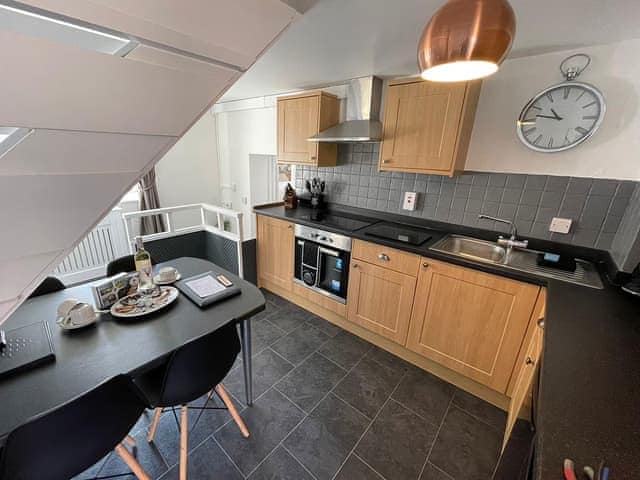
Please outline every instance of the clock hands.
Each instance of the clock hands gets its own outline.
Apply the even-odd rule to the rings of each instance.
[[[560,117],[557,113],[552,107],[551,109],[550,109],[553,114],[553,116],[551,116],[539,114],[535,117],[554,119],[555,120],[563,120],[563,117]]]

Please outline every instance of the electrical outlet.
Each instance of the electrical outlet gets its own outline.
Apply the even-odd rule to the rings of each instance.
[[[416,207],[417,193],[415,192],[405,192],[404,197],[403,206],[401,207],[405,210],[415,211]]]
[[[549,231],[557,233],[565,234],[569,233],[572,224],[572,220],[570,219],[554,217],[551,222],[549,227]]]

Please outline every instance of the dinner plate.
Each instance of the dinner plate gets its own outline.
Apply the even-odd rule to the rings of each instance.
[[[167,286],[159,286],[157,294],[151,296],[151,304],[147,305],[145,301],[146,297],[136,293],[122,298],[111,307],[110,312],[112,316],[120,318],[132,318],[144,316],[155,312],[169,305],[177,299],[179,292],[175,287]]]

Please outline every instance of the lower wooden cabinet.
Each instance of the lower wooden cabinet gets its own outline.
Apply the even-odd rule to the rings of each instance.
[[[294,227],[292,223],[264,216],[258,214],[257,219],[257,260],[258,280],[259,286],[266,281],[291,292],[293,282],[294,248]]]
[[[523,348],[524,354],[520,362],[514,370],[515,381],[510,402],[502,449],[504,450],[520,413],[531,393],[532,386],[538,370],[538,366],[542,351],[543,343],[543,331],[546,300],[546,292],[542,290],[537,301],[533,318],[535,321],[532,333],[527,344]]]
[[[419,274],[410,326],[406,344],[407,348],[493,389],[505,393],[533,311],[540,287],[467,268],[423,258],[423,265]]]
[[[397,343],[404,345],[408,330],[416,283],[416,277],[385,268],[356,259],[352,259],[351,263],[347,302],[347,319],[375,333],[392,340]]]

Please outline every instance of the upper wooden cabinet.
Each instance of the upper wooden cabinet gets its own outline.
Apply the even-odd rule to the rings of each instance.
[[[321,131],[337,124],[339,120],[340,101],[336,96],[320,91],[278,98],[277,111],[278,121],[277,125],[278,163],[302,164],[316,166],[335,166],[337,159],[337,147],[336,143],[309,142],[308,138],[317,134]]]
[[[266,282],[291,292],[294,273],[293,269],[294,255],[294,228],[292,223],[264,216],[258,214],[257,219],[257,256],[258,282],[261,287]]]
[[[463,170],[472,130],[481,82],[455,83],[436,83],[413,78],[391,81],[387,90],[384,114],[383,137],[379,165],[380,171],[398,171],[452,176]]]
[[[419,274],[407,344],[407,348],[493,389],[505,393],[541,287],[474,270],[423,258],[423,265]]]

